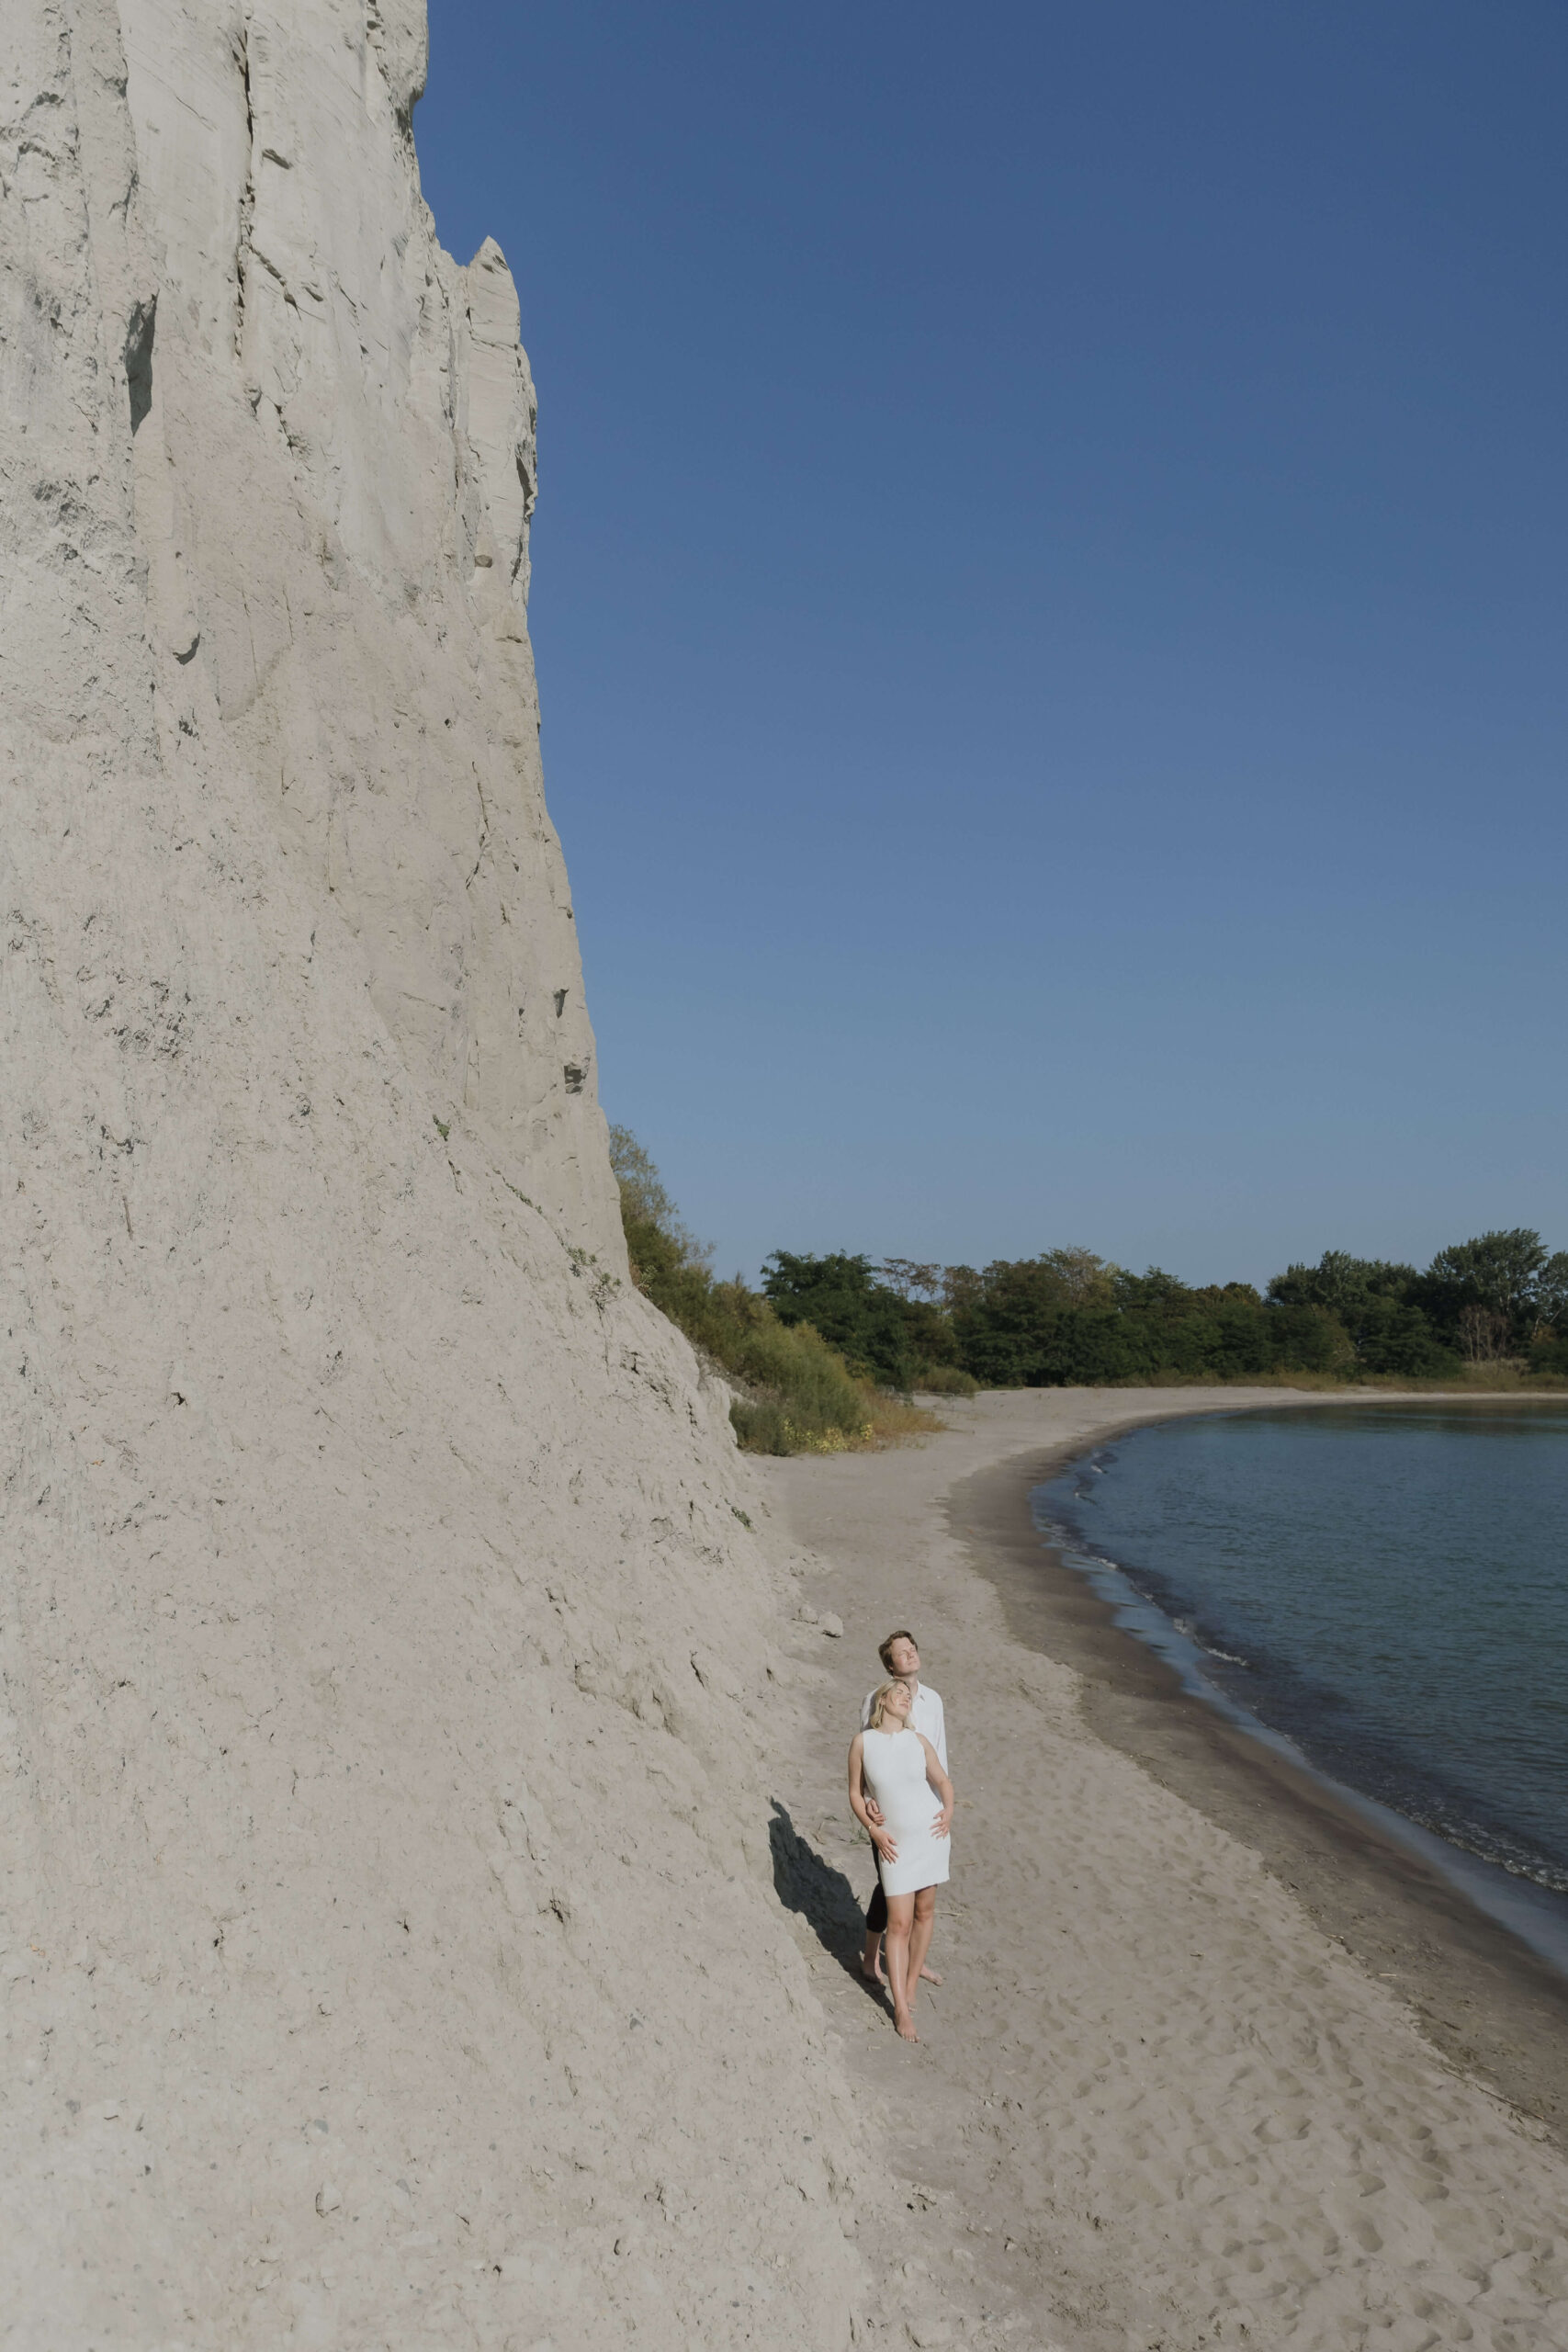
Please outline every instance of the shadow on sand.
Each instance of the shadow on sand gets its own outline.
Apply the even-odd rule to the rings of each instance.
[[[769,1830],[775,1889],[782,1904],[806,1919],[827,1953],[872,1997],[881,2001],[880,1993],[865,1979],[860,1963],[865,1932],[863,1905],[844,1873],[825,1860],[796,1829],[786,1808],[773,1799]]]

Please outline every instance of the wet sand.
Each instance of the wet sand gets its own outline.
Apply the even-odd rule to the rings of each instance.
[[[1085,1679],[1080,1702],[1086,1724],[1258,1852],[1321,1928],[1342,1940],[1380,1981],[1393,1981],[1428,2034],[1455,2062],[1477,2072],[1514,2105],[1547,2124],[1560,2147],[1568,2143],[1568,1979],[1469,1900],[1447,1876],[1345,1804],[1316,1775],[1298,1769],[1182,1688],[1175,1671],[1112,1622],[1112,1611],[1042,1538],[1030,1509],[1030,1494],[1081,1450],[1078,1446],[995,1466],[958,1484],[945,1502],[950,1525],[1000,1596],[1014,1637],[1077,1668]]]
[[[928,2265],[931,2342],[1022,2343],[1095,2352],[1269,2344],[1414,2352],[1456,2344],[1555,2352],[1568,2340],[1568,2268],[1561,2238],[1568,2168],[1553,2139],[1568,2110],[1568,1996],[1561,1979],[1416,1859],[1387,1844],[1319,1787],[1196,1702],[1044,1548],[1029,1515],[1029,1492],[1058,1463],[1129,1423],[1189,1411],[1290,1401],[1279,1390],[1012,1394],[948,1409],[949,1431],[901,1453],[770,1465],[776,1513],[798,1545],[807,1606],[843,1619],[841,1641],[803,1628],[798,1655],[816,1689],[822,1743],[780,1787],[774,1867],[850,2072],[904,2197],[908,2227],[865,2249],[892,2267]],[[921,2046],[906,2051],[854,1970],[858,1915],[873,1870],[842,1794],[843,1758],[882,1633],[910,1623],[948,1712],[957,1812],[952,1885],[941,1901],[933,1961],[948,1980],[920,2014]]]

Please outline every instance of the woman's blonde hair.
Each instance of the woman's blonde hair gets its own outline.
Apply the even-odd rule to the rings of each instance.
[[[881,1685],[873,1694],[866,1728],[876,1729],[881,1727],[886,1698],[894,1688],[910,1688],[905,1678],[893,1678]]]

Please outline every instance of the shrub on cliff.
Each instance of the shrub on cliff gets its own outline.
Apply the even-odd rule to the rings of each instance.
[[[710,1269],[711,1249],[698,1242],[683,1224],[649,1155],[626,1128],[611,1126],[611,1158],[621,1193],[622,1215],[633,1282],[742,1392],[730,1414],[739,1442],[749,1450],[774,1453],[840,1450],[898,1432],[899,1413],[851,1372],[842,1356],[809,1322],[781,1320],[771,1301],[740,1280],[716,1281]]]

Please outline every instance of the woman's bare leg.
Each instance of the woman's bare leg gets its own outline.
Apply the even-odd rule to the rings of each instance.
[[[918,2040],[911,2015],[911,2002],[915,1980],[909,1967],[911,1932],[916,1899],[913,1895],[889,1896],[887,1924],[884,1935],[884,1951],[894,2007],[896,2027],[902,2039]]]
[[[910,2006],[922,1971],[933,1931],[936,1891],[933,1886],[920,1890],[914,1898],[914,1910],[906,1961],[908,1976]]]

